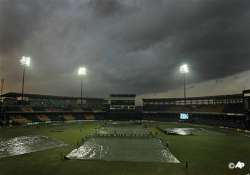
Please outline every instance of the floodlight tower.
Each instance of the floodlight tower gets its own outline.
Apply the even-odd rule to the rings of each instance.
[[[1,81],[0,92],[0,96],[4,95],[3,94],[4,84],[4,78],[2,78]]]
[[[22,86],[21,95],[22,93],[21,99],[23,102],[24,93],[24,89],[25,77],[25,73],[26,67],[30,67],[31,58],[30,57],[22,56],[22,58],[20,60],[21,65],[23,66],[23,71],[22,82]]]
[[[78,76],[82,77],[81,78],[81,106],[83,103],[83,77],[87,75],[87,69],[84,67],[80,67],[78,70]]]
[[[184,82],[184,101],[186,105],[186,76],[190,71],[189,70],[189,66],[186,64],[184,64],[180,66],[180,73],[183,74],[184,80],[183,84]]]

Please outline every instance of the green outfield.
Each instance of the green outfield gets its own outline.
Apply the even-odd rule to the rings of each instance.
[[[93,175],[150,175],[190,175],[194,174],[201,175],[227,174],[232,175],[238,174],[243,175],[250,173],[250,137],[242,133],[224,129],[202,126],[186,124],[155,122],[146,122],[141,125],[137,124],[127,123],[126,127],[117,125],[117,122],[113,128],[112,123],[98,122],[84,122],[77,123],[11,128],[0,128],[0,144],[9,139],[18,138],[25,138],[29,137],[33,138],[39,136],[55,141],[62,142],[66,145],[21,155],[9,157],[4,157],[0,158],[0,175],[48,175],[52,174],[65,175],[78,175],[82,174]],[[73,150],[77,149],[92,139],[97,135],[100,140],[96,141],[99,145],[104,144],[111,148],[117,148],[111,158],[87,160],[67,160],[63,157],[67,155]],[[159,139],[181,163],[169,163],[165,162],[149,161],[151,159],[157,159],[160,157],[148,156],[152,154],[158,149],[166,149],[158,144]],[[177,131],[181,128],[194,128],[191,135],[186,135],[168,134],[162,131],[178,127]],[[244,169],[229,170],[228,165],[231,162],[236,163],[239,161],[243,161],[246,165]],[[135,157],[131,158],[130,156],[132,149],[139,150],[142,148],[140,156],[145,155],[147,161],[141,161]],[[114,155],[122,155],[117,159]],[[19,146],[15,141],[15,147]],[[0,145],[0,153],[3,147]],[[134,158],[137,161],[129,161]],[[188,168],[186,168],[186,162],[188,162]],[[104,138],[111,139],[109,142]],[[140,151],[136,151],[136,153],[140,153]],[[129,154],[122,154],[127,152]]]

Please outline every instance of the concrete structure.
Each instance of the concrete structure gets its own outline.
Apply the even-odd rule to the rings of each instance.
[[[81,98],[79,97],[56,96],[49,95],[31,94],[24,94],[23,96],[23,100],[25,101],[21,101],[22,97],[22,93],[7,93],[2,95],[3,98],[5,102],[6,103],[11,105],[20,104],[20,102],[25,103],[23,104],[33,106],[48,107],[57,107],[61,108],[68,107],[72,107],[80,106],[81,102]],[[103,98],[83,98],[83,103],[82,107],[87,108],[94,110],[97,109],[102,110],[103,106],[107,105],[108,101]]]
[[[198,111],[203,112],[201,111],[212,112],[216,112],[243,113],[244,111],[244,101],[243,94],[236,94],[232,95],[228,95],[208,96],[200,97],[180,98],[153,98],[143,99],[143,110],[146,111]]]
[[[135,101],[136,95],[134,94],[111,94],[109,98],[109,103],[111,112],[112,111],[120,111],[118,110],[127,111],[135,111]]]

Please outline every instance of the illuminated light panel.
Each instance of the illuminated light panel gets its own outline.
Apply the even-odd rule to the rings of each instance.
[[[180,73],[185,74],[189,73],[189,66],[186,64],[184,64],[180,66]]]
[[[29,67],[31,62],[31,58],[30,57],[22,56],[22,58],[20,60],[21,65],[28,67]]]
[[[84,67],[80,67],[78,70],[78,75],[83,76],[85,76],[87,73],[87,69]]]

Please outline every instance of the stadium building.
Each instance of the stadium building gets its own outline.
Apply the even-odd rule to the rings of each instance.
[[[143,103],[142,110],[136,110],[135,102],[136,94],[111,94],[108,99],[98,98],[84,98],[84,104],[80,106],[80,98],[74,97],[66,97],[45,95],[33,94],[24,94],[25,103],[20,103],[21,94],[17,93],[8,93],[3,95],[4,102],[1,106],[1,119],[5,123],[11,123],[22,124],[35,122],[52,121],[83,120],[144,120],[165,121],[174,122],[183,121],[191,123],[213,125],[234,128],[250,129],[249,117],[250,113],[249,107],[250,101],[250,89],[239,94],[212,96],[181,98],[152,98],[142,99]],[[180,116],[185,114],[189,115],[187,119],[183,120]],[[44,116],[47,119],[43,119]]]
[[[243,95],[241,94],[236,94],[232,95],[228,95],[210,96],[199,97],[181,98],[151,98],[143,99],[143,110],[146,111],[184,111],[188,112],[192,111],[201,112],[216,112],[221,113],[225,112],[230,113],[243,113],[244,111],[244,107],[243,102],[244,104]]]
[[[11,105],[17,105],[21,103],[25,105],[29,105],[33,107],[39,107],[44,108],[49,107],[62,108],[72,108],[81,107],[86,110],[86,109],[91,110],[103,110],[104,105],[107,105],[107,101],[103,98],[83,98],[83,104],[84,105],[80,106],[81,103],[81,98],[77,97],[56,96],[50,95],[30,94],[24,94],[24,102],[21,102],[22,94],[20,93],[7,93],[3,95],[2,96],[3,100],[6,105],[10,104]]]
[[[136,95],[134,94],[111,94],[109,98],[110,111],[134,111],[135,109],[135,101]]]
[[[243,91],[244,105],[245,110],[250,111],[250,90],[247,90]]]

